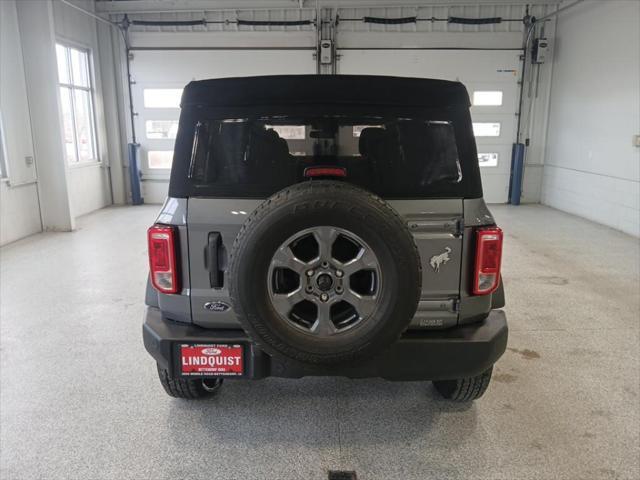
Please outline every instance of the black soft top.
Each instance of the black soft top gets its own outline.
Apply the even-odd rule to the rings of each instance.
[[[453,106],[461,106],[468,108],[470,104],[466,88],[459,82],[441,80],[367,75],[276,75],[272,76],[241,77],[191,81],[183,91],[181,107],[195,106],[222,107],[270,105],[271,106],[286,105],[322,104],[404,106],[437,108]]]

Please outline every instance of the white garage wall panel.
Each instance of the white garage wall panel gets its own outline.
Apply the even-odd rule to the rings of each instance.
[[[640,2],[630,1],[590,2],[576,7],[559,17],[555,65],[553,75],[547,158],[544,169],[542,201],[547,205],[576,214],[640,237],[640,148],[632,145],[633,136],[640,133]]]
[[[32,184],[15,187],[11,187],[7,182],[0,183],[0,245],[4,245],[41,231],[41,225],[39,213],[39,207],[36,184]]]
[[[0,180],[0,246],[40,231],[41,226],[36,179],[35,164],[25,162],[25,158],[34,156],[23,62],[15,1],[1,1],[0,6],[0,114],[4,132],[3,142],[7,177]]]
[[[102,100],[102,88],[100,70],[100,63],[98,59],[98,45],[96,25],[96,21],[90,17],[58,1],[53,3],[53,9],[56,40],[72,46],[77,46],[91,51],[91,67],[94,89],[94,105],[98,145],[98,152],[101,162],[69,166],[67,178],[72,211],[76,217],[104,207],[111,203],[111,195],[107,171],[104,167],[109,163],[109,151],[104,120],[105,116]],[[77,5],[89,11],[93,10],[94,2],[90,0],[74,0]]]

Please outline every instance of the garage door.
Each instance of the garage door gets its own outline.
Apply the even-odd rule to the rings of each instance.
[[[518,95],[519,50],[366,50],[344,49],[339,51],[338,72],[344,74],[366,74],[389,75],[458,80],[466,85],[473,103],[472,114],[482,176],[485,201],[493,203],[507,203],[512,144],[515,140],[517,119]]]
[[[179,116],[179,104],[182,90],[189,81],[211,78],[277,74],[307,74],[316,72],[316,63],[311,50],[230,50],[134,50],[131,64],[131,73],[135,83],[132,88],[134,108],[137,113],[135,120],[137,140],[140,145],[140,159],[143,181],[142,188],[146,203],[161,203],[165,198]]]

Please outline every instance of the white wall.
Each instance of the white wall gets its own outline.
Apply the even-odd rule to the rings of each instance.
[[[18,1],[16,7],[22,52],[34,151],[38,174],[38,188],[42,221],[44,230],[69,231],[74,229],[74,218],[70,206],[67,177],[67,170],[63,152],[62,131],[62,117],[60,111],[59,90],[57,84],[57,68],[52,8],[52,2],[44,1]]]
[[[21,46],[17,17],[16,6],[13,1],[1,1],[0,6],[0,113],[4,131],[4,149],[6,156],[7,178],[0,180],[0,246],[28,235],[41,231],[40,213],[37,193],[35,163],[26,163],[25,158],[34,156]]]
[[[106,169],[102,167],[109,163],[109,147],[107,139],[102,91],[101,66],[98,60],[99,50],[96,24],[96,20],[81,12],[58,1],[53,1],[54,28],[57,41],[90,49],[92,53],[92,62],[93,84],[95,88],[94,99],[97,129],[98,152],[102,165],[98,163],[69,166],[67,178],[72,211],[76,217],[104,207],[112,202]],[[86,10],[93,11],[94,7],[94,0],[74,0],[75,4]]]
[[[115,148],[109,148],[109,140],[118,139],[108,137],[104,118],[109,117],[107,110],[116,111],[116,104],[104,105],[98,36],[95,20],[56,0],[28,1],[0,0],[0,111],[5,132],[5,146],[8,177],[0,181],[0,244],[5,244],[42,230],[73,230],[75,217],[101,208],[112,203],[109,178],[110,150],[116,150],[116,159],[122,166],[117,143]],[[69,167],[63,156],[62,132],[55,52],[56,41],[87,48],[92,51],[92,66],[98,147],[100,162]],[[94,0],[72,0],[78,5],[90,11],[94,9]],[[115,87],[115,78],[107,76],[107,89],[111,92]],[[26,162],[25,157],[31,157],[34,161]]]
[[[633,136],[640,133],[640,2],[611,0],[606,2],[588,1],[560,15],[558,21],[548,134],[547,153],[544,170],[542,202],[553,207],[584,217],[640,237],[640,148],[631,145]]]

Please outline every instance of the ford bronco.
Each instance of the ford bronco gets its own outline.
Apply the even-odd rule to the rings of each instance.
[[[460,82],[396,77],[336,75],[287,75],[193,81],[184,88],[168,197],[148,235],[150,269],[143,334],[145,347],[156,362],[160,381],[169,396],[192,399],[215,394],[224,379],[298,378],[308,376],[380,377],[400,381],[431,380],[442,397],[457,401],[472,401],[487,390],[493,365],[505,351],[508,336],[500,271],[503,234],[484,203],[467,91]]]

